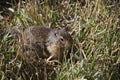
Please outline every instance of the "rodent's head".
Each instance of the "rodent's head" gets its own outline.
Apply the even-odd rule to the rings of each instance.
[[[69,33],[64,29],[59,29],[61,30],[53,30],[51,31],[47,40],[46,45],[47,49],[51,56],[53,56],[53,58],[59,58],[59,57],[63,56],[63,53],[65,50],[69,50],[71,48],[72,44],[72,39]]]
[[[62,43],[63,43],[64,47],[64,48],[69,49],[71,48],[73,40],[72,42],[72,38],[71,35],[67,32],[65,28],[58,30],[58,33],[60,37],[59,38]]]

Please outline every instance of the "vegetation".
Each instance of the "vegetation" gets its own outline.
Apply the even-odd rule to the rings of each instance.
[[[8,79],[16,80],[20,79],[21,80],[27,80],[31,79],[36,80],[43,80],[41,79],[48,80],[102,80],[119,80],[120,78],[120,7],[119,0],[81,0],[77,1],[67,0],[59,0],[61,1],[55,0],[46,0],[42,1],[38,0],[31,1],[33,0],[24,1],[20,0],[20,2],[10,8],[8,8],[9,12],[9,15],[5,16],[0,15],[0,79],[3,80],[10,80]],[[40,59],[39,61],[33,62],[35,61],[30,61],[26,62],[18,59],[17,61],[16,57],[18,52],[20,47],[21,47],[19,43],[14,38],[14,37],[6,33],[7,30],[17,26],[19,26],[24,29],[32,25],[46,25],[53,28],[64,27],[65,27],[69,30],[71,35],[73,39],[73,45],[70,54],[70,58],[62,63],[60,64],[45,64],[44,60],[42,64]]]

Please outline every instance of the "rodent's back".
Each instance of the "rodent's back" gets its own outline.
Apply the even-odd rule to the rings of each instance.
[[[27,40],[27,42],[31,40],[31,43],[45,43],[46,40],[49,35],[49,34],[51,30],[50,28],[38,26],[32,26],[28,28],[23,32],[25,32],[25,36]]]

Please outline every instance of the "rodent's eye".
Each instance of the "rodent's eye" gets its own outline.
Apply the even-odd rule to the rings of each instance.
[[[63,42],[64,42],[64,38],[62,37],[60,37],[60,41]]]
[[[63,35],[62,37],[58,31],[55,31],[55,35],[60,41],[61,42],[63,43],[64,41]]]

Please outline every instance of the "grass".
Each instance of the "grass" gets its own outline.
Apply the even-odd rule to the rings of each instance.
[[[100,1],[102,0],[91,0],[71,1],[70,0],[66,1],[62,1],[52,0],[52,2],[48,0],[41,2],[39,0],[35,0],[33,3],[32,0],[28,0],[27,4],[22,1],[19,4],[18,3],[16,9],[14,5],[12,8],[9,8],[10,11],[9,16],[3,16],[3,19],[0,20],[0,32],[1,30],[0,37],[0,78],[1,80],[6,79],[6,80],[11,79],[20,79],[24,80],[33,79],[39,80],[41,76],[42,78],[40,79],[51,80],[104,80],[119,80],[120,78],[119,65],[120,61],[120,24],[120,20],[119,15],[120,17],[119,1],[115,1],[111,2],[113,0]],[[44,64],[37,62],[31,62],[27,63],[20,60],[15,60],[14,62],[10,63],[13,59],[14,60],[18,52],[20,47],[18,42],[16,42],[14,38],[11,36],[5,33],[5,31],[12,28],[13,27],[17,27],[15,26],[19,25],[24,29],[32,25],[46,25],[52,28],[64,27],[68,28],[69,31],[73,39],[73,44],[72,49],[70,55],[71,55],[70,59],[67,60],[60,65],[52,65]]]

